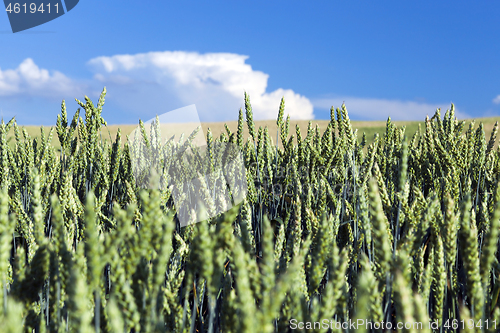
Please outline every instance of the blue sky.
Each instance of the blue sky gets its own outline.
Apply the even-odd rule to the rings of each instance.
[[[329,119],[329,106],[339,107],[344,100],[352,120],[410,119],[422,120],[440,107],[445,111],[453,101],[459,118],[500,116],[500,1],[469,2],[455,1],[354,1],[344,2],[322,1],[148,1],[82,0],[72,11],[55,20],[23,32],[12,34],[6,12],[0,16],[0,112],[5,121],[14,115],[20,124],[54,124],[60,109],[61,100],[65,98],[70,116],[78,109],[74,97],[83,100],[85,94],[96,101],[104,85],[108,91],[103,117],[111,124],[136,124],[139,118],[146,120],[173,109],[195,104],[202,121],[236,121],[239,108],[243,106],[243,91],[249,91],[256,119],[275,119],[281,97],[285,96],[286,112],[296,119]]]

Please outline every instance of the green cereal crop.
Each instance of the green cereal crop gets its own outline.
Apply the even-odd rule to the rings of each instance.
[[[277,110],[276,133],[254,121],[250,97],[246,93],[235,127],[225,126],[223,133],[207,130],[207,156],[194,155],[186,163],[203,167],[209,172],[233,153],[220,143],[232,143],[243,152],[248,190],[243,201],[232,208],[227,199],[210,191],[216,181],[212,174],[202,181],[200,191],[206,212],[225,211],[205,221],[181,227],[169,186],[147,187],[152,172],[163,185],[173,176],[188,180],[197,175],[186,168],[173,168],[167,154],[186,150],[197,133],[185,133],[186,140],[162,142],[159,123],[154,121],[149,135],[145,123],[139,121],[140,135],[132,139],[119,131],[113,140],[103,140],[101,134],[107,125],[102,117],[105,89],[96,105],[86,97],[69,123],[64,101],[54,129],[33,137],[13,120],[0,124],[0,332],[292,332],[291,321],[306,323],[329,322],[328,327],[312,325],[312,332],[345,332],[341,324],[353,320],[384,322],[395,330],[398,322],[422,322],[424,332],[497,331],[500,324],[500,267],[498,245],[500,222],[500,152],[497,142],[498,123],[487,137],[483,124],[466,123],[455,118],[453,104],[442,118],[439,110],[410,136],[408,130],[387,119],[384,132],[369,137],[354,130],[345,105],[331,109],[331,119],[323,129],[311,124],[302,133],[299,124],[292,135],[283,98]],[[157,163],[165,167],[134,174],[132,156],[139,156],[139,167]],[[384,331],[363,326],[357,328],[362,332]],[[61,146],[50,144],[55,132]],[[238,170],[228,167],[227,173],[233,177]]]

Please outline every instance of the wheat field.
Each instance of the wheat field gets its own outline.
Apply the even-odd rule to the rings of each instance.
[[[375,133],[384,133],[386,125],[386,121],[351,121],[352,128],[358,131],[358,135],[359,139],[365,132],[368,143],[372,143]],[[115,141],[117,130],[120,129],[123,136],[131,134],[134,130],[138,128],[139,124],[134,125],[130,124],[122,124],[118,125],[109,125],[101,129],[102,140]],[[202,122],[201,125],[205,134],[210,127],[214,136],[218,137],[221,133],[226,132],[225,126],[226,124],[233,133],[237,130],[237,120],[232,121],[220,122]],[[302,131],[306,131],[310,121],[314,128],[317,124],[322,131],[328,126],[330,120],[290,120],[290,127],[295,128],[297,124]],[[424,129],[425,121],[392,121],[398,127],[406,126],[406,133],[413,135],[417,130],[419,125]],[[493,129],[495,122],[500,121],[500,117],[490,117],[487,118],[463,119],[467,122],[474,120],[477,124],[483,122],[485,132],[489,133]],[[261,120],[255,122],[255,127],[267,127],[270,133],[277,133],[277,126],[275,120]],[[31,137],[36,138],[41,135],[41,126],[31,126],[23,126]],[[58,139],[55,137],[52,143],[55,147],[60,147]],[[53,126],[43,126],[45,133],[48,133]],[[14,136],[11,130],[7,136],[11,141]],[[248,139],[249,134],[244,132],[244,140]]]
[[[498,123],[487,129],[484,123],[456,120],[453,104],[443,115],[438,112],[420,124],[386,122],[369,124],[350,122],[346,105],[331,110],[331,119],[318,125],[288,121],[283,99],[274,124],[254,122],[250,97],[245,95],[245,110],[240,110],[236,122],[223,129],[219,124],[206,124],[206,154],[201,154],[192,143],[193,133],[186,133],[187,139],[162,143],[160,125],[154,121],[148,133],[143,123],[135,140],[126,140],[127,127],[112,133],[102,116],[106,90],[95,105],[90,99],[78,102],[83,112],[69,118],[64,103],[55,127],[38,135],[12,122],[0,124],[0,332],[304,332],[348,332],[356,322],[355,332],[497,332],[500,321],[500,267],[498,245],[500,230],[500,150],[497,143]],[[229,197],[213,190],[218,184],[214,165],[233,156],[235,146],[242,156],[247,187],[242,198],[239,189],[223,182]],[[169,181],[182,178],[186,193],[193,190],[200,194],[199,211],[189,210],[191,221],[208,212],[209,219],[181,226],[179,204],[193,200],[186,195],[176,198]],[[176,168],[169,159],[189,147],[195,152],[186,162],[203,168]],[[227,180],[241,171],[225,163]],[[199,188],[188,181],[195,177],[201,180]],[[380,132],[369,139],[368,130]],[[102,139],[109,129],[110,139]],[[360,127],[368,134],[363,139]],[[141,173],[133,170],[139,164]]]

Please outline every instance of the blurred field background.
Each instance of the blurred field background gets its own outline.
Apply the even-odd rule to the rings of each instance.
[[[353,130],[357,130],[357,134],[358,142],[360,142],[364,132],[366,135],[368,145],[373,141],[375,133],[377,133],[381,136],[385,133],[386,121],[351,121]],[[124,142],[126,135],[130,135],[139,125],[109,125],[100,133],[103,141],[114,140],[119,128],[122,134],[122,142]],[[227,122],[210,122],[202,123],[202,128],[205,135],[210,128],[214,137],[218,137],[222,133],[226,133],[225,123],[233,133],[237,131],[237,121],[231,121]],[[500,121],[500,117],[492,117],[490,118],[483,118],[467,119],[464,131],[468,128],[470,122],[474,119],[475,123],[474,128],[477,128],[482,121],[487,139],[488,140],[494,125],[496,121]],[[410,139],[417,130],[420,123],[422,132],[426,129],[424,121],[394,121],[393,123],[399,128],[405,125],[407,138]],[[257,130],[261,125],[264,129],[267,125],[271,138],[275,144],[277,129],[276,120],[266,120],[264,121],[255,121]],[[290,120],[290,131],[289,135],[296,135],[296,126],[298,123],[303,138],[306,135],[309,121],[305,120]],[[32,137],[39,137],[41,134],[41,127],[35,126],[19,126],[25,128],[28,134]],[[325,130],[330,120],[311,120],[313,128],[318,124],[321,134]],[[59,141],[54,130],[52,143],[55,147],[59,147]],[[13,128],[11,129],[8,135],[11,145],[15,141]],[[50,131],[51,126],[46,126],[42,128],[47,136]],[[245,122],[244,135],[245,141],[249,135]],[[163,135],[167,136],[162,132]]]

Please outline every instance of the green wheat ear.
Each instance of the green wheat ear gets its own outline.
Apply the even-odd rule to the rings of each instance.
[[[245,102],[246,118],[250,136],[252,137],[253,141],[255,141],[255,125],[253,119],[253,115],[252,108],[250,103],[250,99],[249,95],[245,92]]]
[[[498,242],[500,227],[500,182],[496,185],[495,202],[493,214],[489,228],[484,239],[484,244],[482,248],[483,250],[481,254],[480,261],[480,269],[483,287],[487,292],[492,267],[491,266],[495,258],[498,246]]]
[[[381,285],[386,282],[386,277],[389,273],[392,249],[389,228],[389,224],[382,208],[382,202],[379,195],[376,181],[372,179],[369,183],[369,189],[370,211],[373,229],[372,230],[372,234],[374,245],[374,256],[377,269],[376,271],[379,282]]]
[[[434,315],[432,319],[434,320],[443,321],[443,316],[445,291],[446,277],[443,243],[441,237],[436,234],[434,246],[435,248],[434,264],[432,276],[432,289],[434,296],[434,308],[433,313]]]
[[[414,306],[411,288],[408,285],[403,277],[400,273],[397,273],[394,280],[394,293],[395,303],[397,310],[397,321],[404,323],[414,323],[415,321],[413,316],[414,310]]]
[[[8,194],[5,188],[0,191],[0,279],[1,285],[0,292],[2,305],[1,307],[3,315],[7,313],[8,281],[8,274],[10,265],[9,261],[11,254],[11,240],[14,229],[15,222],[8,214]]]
[[[471,299],[471,311],[475,320],[481,319],[483,314],[483,306],[484,300],[483,289],[481,283],[481,277],[479,267],[478,247],[477,236],[477,229],[475,225],[475,219],[471,218],[471,210],[472,206],[470,196],[467,196],[462,205],[461,214],[462,218],[461,223],[461,228],[459,233],[460,241],[460,245],[463,250],[463,261],[467,277],[467,281],[469,286],[468,291],[469,296]]]

